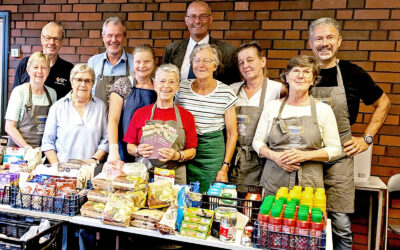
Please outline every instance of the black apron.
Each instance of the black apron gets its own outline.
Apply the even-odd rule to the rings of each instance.
[[[27,82],[29,89],[29,94],[28,101],[25,106],[25,108],[22,119],[17,125],[17,129],[21,135],[28,144],[34,148],[40,146],[46,122],[49,109],[52,103],[47,87],[43,86],[49,105],[32,105],[32,92],[31,85]],[[7,146],[17,147],[16,143],[10,139]]]
[[[230,181],[240,184],[248,184],[257,185],[259,184],[262,172],[262,167],[261,160],[252,147],[252,143],[259,119],[264,107],[268,78],[265,78],[262,85],[261,94],[258,107],[254,106],[236,106],[237,121],[238,127],[238,141],[231,174]],[[240,92],[246,83],[243,83],[239,88],[236,94],[238,97]]]
[[[172,120],[167,121],[157,120],[153,120],[154,115],[156,107],[156,102],[153,106],[150,119],[149,121],[146,121],[146,125],[162,124],[166,124],[176,129],[178,133],[178,137],[172,146],[172,148],[178,151],[185,149],[186,137],[178,107],[175,105],[173,106],[175,113],[176,121]],[[154,167],[156,167],[168,169],[175,170],[175,183],[180,184],[186,184],[186,164],[176,161],[172,161],[162,162],[156,159],[150,159],[150,161]],[[154,168],[148,170],[153,173],[154,172]],[[142,142],[142,136],[141,141]]]
[[[126,73],[125,75],[111,76],[105,76],[103,73],[104,69],[105,59],[104,59],[102,64],[101,73],[97,76],[96,83],[95,92],[95,96],[102,100],[107,106],[108,108],[109,102],[109,90],[116,80],[125,76],[129,76],[130,73],[129,68],[129,59],[127,54],[125,51],[126,57]]]
[[[327,211],[346,213],[353,213],[354,211],[355,188],[354,183],[354,164],[353,157],[348,157],[343,151],[342,158],[332,163],[324,163],[324,181],[327,199]],[[313,96],[331,106],[336,118],[341,142],[341,144],[352,139],[350,120],[345,90],[343,80],[340,69],[337,62],[336,68],[337,70],[337,80],[338,86],[334,87],[314,87],[311,92]]]
[[[293,148],[301,150],[316,150],[322,148],[323,142],[320,133],[316,111],[316,105],[314,100],[310,95],[310,100],[311,116],[291,117],[285,119],[281,118],[281,114],[287,99],[284,99],[280,107],[278,117],[274,118],[273,123],[267,141],[268,147],[275,151],[281,151]],[[319,188],[323,188],[323,174],[322,163],[316,162],[302,162],[299,170],[290,173],[278,166],[274,161],[267,159],[265,164],[260,183],[265,189],[265,195],[275,195],[276,191],[281,187],[287,187],[291,189],[294,185],[309,186]]]

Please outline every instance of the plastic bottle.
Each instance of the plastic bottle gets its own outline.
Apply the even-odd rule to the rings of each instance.
[[[286,207],[284,214],[284,217],[282,223],[282,232],[286,234],[282,234],[282,244],[281,248],[286,249],[294,249],[295,246],[294,241],[295,243],[294,235],[296,226],[295,213],[295,207],[294,209]]]
[[[279,205],[274,205],[271,210],[271,213],[268,222],[268,229],[269,233],[268,244],[267,248],[281,248],[281,234],[278,233],[282,232],[282,219],[281,215],[282,211],[282,207]]]
[[[320,243],[323,229],[324,229],[324,224],[322,220],[322,212],[317,210],[315,210],[312,214],[312,218],[310,227],[311,235],[313,238],[312,237],[310,247],[312,250],[316,250],[320,248],[317,247],[322,243]]]
[[[308,238],[310,229],[309,226],[308,215],[309,215],[308,211],[305,211],[305,209],[299,209],[298,216],[296,223],[296,232],[299,236],[295,236],[295,249],[298,250],[306,250],[308,245]]]
[[[258,215],[258,224],[257,237],[255,238],[258,238],[257,243],[261,248],[265,248],[267,243],[268,229],[269,212],[270,212],[272,205],[272,203],[264,203],[260,208],[260,212]]]

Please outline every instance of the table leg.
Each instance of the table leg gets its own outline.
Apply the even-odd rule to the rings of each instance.
[[[370,194],[369,201],[369,208],[368,225],[368,249],[371,249],[371,243],[372,227],[372,216],[373,200],[373,196],[374,195]]]
[[[381,232],[382,216],[383,198],[383,190],[379,190],[378,207],[377,220],[376,237],[375,248],[376,250],[380,249]]]

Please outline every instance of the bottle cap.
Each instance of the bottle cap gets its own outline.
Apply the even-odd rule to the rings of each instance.
[[[320,212],[314,212],[316,213],[312,213],[312,222],[318,222],[316,223],[322,222],[322,213]]]
[[[298,214],[298,220],[303,221],[307,221],[308,219],[308,212],[303,211],[299,211]]]
[[[280,217],[281,215],[281,209],[273,207],[271,211],[271,217]]]
[[[286,208],[284,214],[284,218],[288,219],[292,219],[294,218],[295,210]]]

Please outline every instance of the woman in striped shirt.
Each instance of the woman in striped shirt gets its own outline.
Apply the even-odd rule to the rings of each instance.
[[[234,152],[237,140],[237,125],[236,120],[235,105],[237,98],[233,91],[225,84],[214,79],[213,75],[220,66],[221,53],[216,46],[207,44],[201,44],[194,49],[190,57],[191,66],[197,79],[185,80],[181,83],[177,98],[180,105],[192,113],[195,119],[197,134],[198,132],[198,145],[196,157],[188,164],[188,169],[187,173],[189,182],[200,181],[200,192],[206,191],[214,180],[227,182],[230,163]],[[226,145],[224,142],[224,137],[222,131],[226,127]]]

